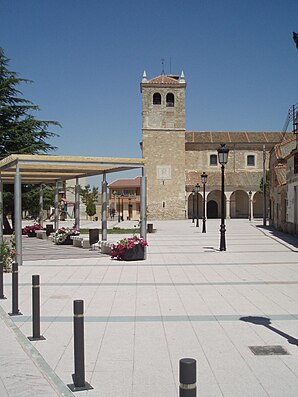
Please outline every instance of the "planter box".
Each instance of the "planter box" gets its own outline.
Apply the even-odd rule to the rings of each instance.
[[[73,241],[70,237],[69,235],[64,241],[57,245],[73,245]]]
[[[28,237],[36,237],[36,232],[35,231],[31,231],[30,233],[30,231],[27,233]]]
[[[122,257],[123,260],[127,261],[144,260],[144,248],[141,244],[137,244],[132,248],[125,251]]]

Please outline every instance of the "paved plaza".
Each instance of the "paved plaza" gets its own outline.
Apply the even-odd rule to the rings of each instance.
[[[10,317],[6,314],[11,311],[11,274],[4,274],[4,293],[8,300],[0,300],[0,351],[0,397],[36,396],[131,397],[178,397],[178,363],[180,358],[191,357],[197,359],[198,385],[198,397],[250,397],[255,396],[296,397],[298,388],[298,240],[263,227],[261,222],[236,219],[227,221],[227,252],[219,252],[219,219],[207,221],[207,233],[203,235],[191,220],[154,222],[155,233],[148,235],[147,260],[136,262],[118,262],[98,252],[68,246],[66,251],[54,251],[57,247],[48,241],[24,238],[24,264],[19,270],[19,308],[23,315]],[[83,299],[85,306],[85,349],[86,379],[95,389],[72,394],[66,385],[72,383],[73,363],[73,299]],[[41,282],[41,333],[47,340],[31,342],[26,338],[32,335],[31,314],[31,276],[39,273]],[[261,353],[269,347],[269,355],[255,355],[249,347],[260,347]],[[274,354],[274,345],[284,349],[284,355]],[[121,236],[110,235],[113,241]]]

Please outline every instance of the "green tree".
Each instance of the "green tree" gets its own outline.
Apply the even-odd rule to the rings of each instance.
[[[35,118],[32,113],[39,110],[39,107],[28,100],[22,98],[22,94],[17,87],[23,83],[31,83],[31,80],[18,77],[18,73],[8,70],[9,59],[5,56],[2,48],[0,46],[0,159],[14,153],[19,154],[36,154],[47,153],[57,148],[47,142],[48,139],[58,135],[48,130],[50,126],[61,126],[57,121],[42,121]]]
[[[49,139],[58,135],[48,129],[53,126],[57,127],[61,125],[56,121],[43,121],[36,119],[33,115],[34,112],[39,110],[39,107],[23,97],[21,91],[17,88],[24,83],[31,83],[31,80],[20,78],[17,72],[8,70],[9,59],[4,55],[4,51],[0,46],[0,160],[5,157],[11,154],[40,154],[47,153],[56,149],[56,148],[48,142]],[[13,216],[14,209],[13,204],[13,185],[6,185],[4,188],[4,210],[6,215],[10,213]],[[7,224],[7,218],[4,223]]]
[[[86,212],[88,216],[94,216],[96,213],[96,206],[95,204],[98,200],[98,187],[93,187],[92,190],[89,184],[84,187],[86,188],[81,189],[80,194],[82,198],[83,203],[86,205]]]
[[[32,214],[34,218],[39,218],[40,214],[40,187],[35,185],[23,185],[22,192],[22,204],[23,210],[27,210],[31,216]],[[43,185],[43,210],[49,210],[52,205],[53,207],[54,199],[54,190],[52,186]]]
[[[95,203],[90,201],[90,202],[87,203],[86,210],[87,215],[91,217],[95,215],[96,213],[96,207]]]

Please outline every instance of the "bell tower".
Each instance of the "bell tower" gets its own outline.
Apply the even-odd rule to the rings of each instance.
[[[180,76],[163,74],[150,80],[147,79],[146,71],[144,72],[141,84],[142,104],[142,147],[143,157],[146,161],[148,219],[185,219],[185,204],[185,96],[186,84],[183,71]]]

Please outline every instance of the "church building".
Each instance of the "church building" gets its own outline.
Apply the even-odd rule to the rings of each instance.
[[[281,141],[285,134],[281,132],[203,131],[186,131],[185,124],[185,105],[186,81],[183,72],[179,75],[161,75],[148,80],[145,71],[141,83],[142,105],[142,153],[146,163],[147,187],[147,211],[148,219],[179,219],[192,218],[197,207],[201,219],[203,211],[203,192],[201,178],[203,172],[207,173],[205,212],[207,218],[219,218],[221,214],[220,198],[221,194],[221,167],[219,163],[217,149],[224,143],[229,150],[228,162],[225,168],[225,214],[227,218],[255,218],[263,216],[263,197],[260,189],[263,173],[263,167],[268,168],[269,152],[275,144]],[[192,194],[196,184],[201,185],[199,194]]]

